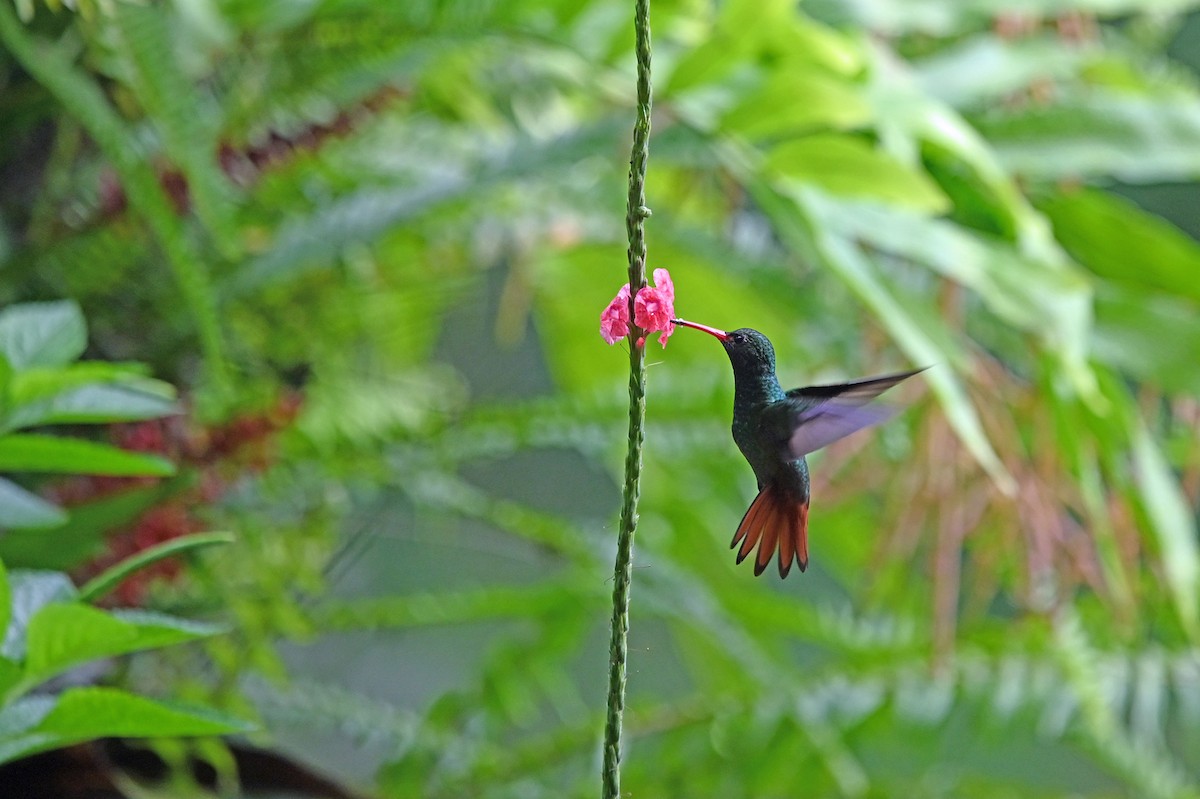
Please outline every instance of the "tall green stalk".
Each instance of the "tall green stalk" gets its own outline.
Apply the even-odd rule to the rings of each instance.
[[[638,516],[645,410],[645,389],[644,332],[631,322],[630,329],[629,427],[623,496],[614,569],[613,610],[611,629],[609,682],[604,737],[602,778],[604,799],[617,799],[620,794],[620,749],[625,699],[632,551]],[[645,186],[652,103],[650,62],[651,52],[649,0],[636,0],[635,19],[637,71],[637,118],[634,126],[629,178],[626,224],[628,237],[629,319],[634,319],[633,300],[639,290],[646,285],[646,249],[644,223],[650,212],[645,203]]]

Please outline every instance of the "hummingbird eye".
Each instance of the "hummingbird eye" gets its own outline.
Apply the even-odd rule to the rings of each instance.
[[[745,343],[745,336],[740,333],[734,333],[730,335],[731,340],[735,343]]]

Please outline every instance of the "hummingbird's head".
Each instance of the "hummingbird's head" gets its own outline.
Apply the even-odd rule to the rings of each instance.
[[[728,333],[722,343],[729,357],[735,373],[750,376],[764,376],[773,374],[775,369],[775,355],[773,347],[769,339],[759,331],[749,328],[741,328]]]
[[[742,328],[728,332],[680,319],[673,319],[673,323],[707,332],[720,340],[728,355],[736,375],[744,375],[749,377],[770,375],[774,373],[775,365],[775,355],[773,347],[768,338],[758,331],[750,328]]]

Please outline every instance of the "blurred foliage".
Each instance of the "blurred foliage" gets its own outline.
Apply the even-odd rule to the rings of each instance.
[[[6,633],[0,653],[0,764],[39,752],[105,736],[141,737],[208,736],[245,732],[247,725],[202,708],[174,706],[114,688],[80,684],[37,688],[90,662],[147,649],[184,643],[220,632],[217,627],[143,611],[103,611],[89,605],[88,585],[78,591],[64,574],[44,571],[15,571],[8,575],[0,562],[0,621]]]
[[[642,521],[635,556],[625,788],[634,795],[997,797],[1197,797],[1200,765],[1200,442],[1200,245],[1179,228],[1200,205],[1200,84],[1194,71],[1167,55],[1196,3],[1185,0],[1026,1],[850,0],[665,0],[653,6],[656,101],[648,185],[650,266],[671,269],[681,315],[721,327],[756,326],[776,342],[782,380],[792,386],[927,364],[928,395],[883,430],[836,445],[815,459],[811,570],[786,582],[734,566],[725,548],[754,484],[727,434],[733,381],[714,342],[684,332],[652,357]],[[58,5],[0,0],[0,302],[75,300],[89,318],[93,358],[150,362],[156,375],[186,388],[191,423],[208,429],[259,413],[299,385],[304,407],[259,466],[221,475],[227,490],[193,501],[204,522],[237,531],[240,543],[214,552],[147,601],[163,610],[202,609],[233,619],[231,636],[135,662],[128,681],[168,681],[239,711],[258,713],[276,740],[387,796],[583,796],[596,790],[612,530],[623,437],[625,357],[597,336],[598,313],[624,279],[623,201],[633,88],[631,6],[610,0],[255,3],[236,0]],[[1150,210],[1149,191],[1165,183],[1187,202]]]

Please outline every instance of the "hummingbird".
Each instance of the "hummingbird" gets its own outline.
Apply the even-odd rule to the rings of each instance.
[[[721,342],[732,364],[735,383],[732,428],[733,439],[755,474],[759,493],[742,518],[730,547],[739,547],[736,562],[740,564],[758,545],[754,573],[761,576],[777,550],[780,578],[787,577],[794,560],[802,573],[808,565],[807,527],[810,498],[810,479],[805,455],[866,427],[885,421],[897,411],[892,406],[867,404],[877,396],[923,369],[837,384],[783,390],[776,375],[775,352],[770,340],[758,330],[742,328],[728,332],[677,318],[672,323],[709,333]]]

